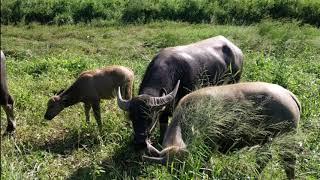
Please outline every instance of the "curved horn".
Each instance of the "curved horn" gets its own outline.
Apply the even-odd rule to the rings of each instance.
[[[165,157],[152,157],[144,155],[143,154],[142,158],[144,161],[148,160],[148,161],[156,163],[165,165],[167,162],[167,158]]]
[[[167,95],[160,97],[151,97],[150,100],[149,105],[152,106],[164,106],[166,105],[175,99],[175,97],[179,88],[180,81],[179,79],[175,87],[172,92],[171,92]]]
[[[122,98],[120,85],[118,88],[117,99],[117,101],[119,108],[125,111],[128,111],[129,109],[130,104],[130,100],[123,100]]]
[[[154,147],[150,142],[151,141],[147,139],[145,142],[147,146],[147,149],[149,152],[150,153],[153,155],[160,156],[160,154],[161,154],[159,150]]]

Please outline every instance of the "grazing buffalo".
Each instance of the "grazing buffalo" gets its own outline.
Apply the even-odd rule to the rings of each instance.
[[[5,56],[3,52],[1,50],[0,72],[0,104],[4,110],[6,114],[8,123],[7,128],[5,134],[13,134],[15,131],[16,127],[16,123],[14,119],[14,115],[13,108],[14,101],[12,97],[9,93],[7,84],[6,71],[5,60]]]
[[[173,119],[166,133],[162,144],[164,149],[160,151],[153,147],[149,141],[146,141],[147,147],[154,157],[144,156],[147,159],[163,163],[173,156],[181,156],[190,148],[187,143],[192,135],[201,132],[206,132],[210,140],[210,146],[223,153],[233,150],[239,149],[256,145],[262,145],[271,141],[273,137],[289,132],[295,132],[300,118],[301,108],[299,101],[294,94],[278,85],[260,82],[250,82],[248,83],[241,83],[230,85],[210,87],[202,88],[187,95],[181,99],[173,115]],[[215,115],[215,108],[228,103],[232,105],[227,107],[237,107],[234,111],[235,115],[232,120],[231,125],[222,124],[216,117],[223,119],[227,118],[227,114],[234,109],[223,109],[219,111],[217,116],[206,116],[209,118],[200,120],[203,114],[210,112]],[[285,171],[289,179],[293,179],[295,175],[294,171],[295,159],[294,154],[282,154]],[[254,114],[250,114],[243,117],[244,112],[249,110],[249,108],[238,108],[241,106],[234,106],[243,103],[251,103],[253,108],[255,108]],[[258,165],[258,171],[261,172],[268,161],[257,161]],[[203,108],[199,110],[199,103],[204,109],[210,107],[209,111],[202,112]],[[218,121],[217,125],[210,126]],[[193,124],[185,124],[193,121]],[[201,122],[206,124],[201,126]],[[208,126],[213,128],[208,130]],[[243,127],[243,132],[239,130]],[[254,127],[258,130],[254,132]],[[268,156],[267,160],[272,158]],[[205,142],[209,142],[208,138]],[[198,113],[193,113],[199,111]]]
[[[116,91],[119,86],[125,94],[125,99],[130,99],[132,95],[134,79],[134,75],[133,71],[128,68],[121,66],[110,66],[105,68],[82,72],[77,79],[67,90],[63,90],[59,93],[49,99],[46,112],[44,118],[48,120],[52,119],[57,115],[65,108],[73,105],[80,102],[84,102],[84,107],[86,118],[86,120],[89,124],[90,118],[90,109],[93,108],[94,116],[100,129],[102,128],[100,109],[100,99],[110,99],[115,97]]]
[[[168,123],[168,116],[171,116],[173,108],[181,98],[192,91],[198,86],[218,85],[238,82],[240,79],[243,61],[243,55],[241,50],[226,38],[222,36],[218,36],[187,45],[167,48],[160,51],[154,58],[148,66],[139,89],[139,95],[129,100],[122,100],[120,93],[118,96],[118,104],[121,109],[129,112],[129,117],[133,123],[134,133],[134,142],[140,149],[145,147],[145,140],[153,128],[159,117],[160,125],[160,140],[162,139],[166,130]],[[172,92],[179,79],[181,81],[180,86],[174,99],[171,99],[166,92]]]

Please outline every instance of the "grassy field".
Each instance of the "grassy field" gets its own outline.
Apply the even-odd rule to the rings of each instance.
[[[156,22],[144,25],[125,25],[102,27],[83,25],[48,26],[35,24],[14,26],[1,25],[1,48],[7,56],[7,68],[10,91],[15,100],[15,114],[17,122],[17,138],[1,138],[1,179],[130,179],[134,178],[149,179],[198,179],[203,178],[226,179],[247,179],[256,175],[254,168],[255,162],[255,149],[247,149],[225,155],[213,154],[207,166],[211,171],[210,175],[198,171],[203,165],[195,158],[179,168],[172,164],[163,166],[141,162],[139,154],[134,151],[132,144],[132,129],[124,113],[117,108],[116,99],[102,102],[103,133],[99,134],[93,117],[90,125],[86,124],[82,105],[79,104],[65,110],[50,122],[43,119],[47,101],[53,92],[69,86],[81,71],[117,64],[132,68],[135,73],[135,91],[136,93],[146,67],[153,57],[161,48],[189,43],[218,35],[224,35],[242,49],[245,56],[244,71],[242,81],[264,81],[280,84],[297,95],[302,105],[302,115],[298,132],[299,145],[304,149],[298,154],[297,171],[297,179],[320,179],[320,43],[320,30],[312,26],[277,22],[264,21],[256,25],[244,26],[178,23],[174,22]],[[285,174],[276,156],[267,166],[259,179],[284,179]],[[1,108],[1,126],[2,134],[6,123],[4,112]]]

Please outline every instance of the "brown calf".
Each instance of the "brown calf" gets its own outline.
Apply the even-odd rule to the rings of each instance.
[[[46,112],[44,117],[48,120],[52,119],[57,115],[65,108],[73,105],[80,102],[84,103],[85,114],[86,116],[86,120],[89,124],[90,118],[89,112],[92,107],[94,116],[100,129],[102,128],[100,109],[100,99],[110,99],[116,96],[116,89],[120,86],[125,95],[126,100],[132,97],[133,84],[134,80],[134,75],[133,71],[125,67],[121,66],[110,66],[105,68],[88,71],[83,72],[73,84],[66,90],[61,92],[54,96],[49,99]]]

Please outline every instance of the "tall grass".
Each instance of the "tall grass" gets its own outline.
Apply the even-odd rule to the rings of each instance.
[[[181,128],[182,137],[187,146],[189,156],[181,164],[181,160],[174,161],[171,165],[180,163],[180,167],[176,166],[174,171],[180,178],[185,179],[188,177],[200,178],[204,176],[208,176],[213,179],[218,178],[229,178],[234,179],[238,178],[259,177],[258,166],[259,164],[255,164],[258,158],[263,163],[268,163],[268,158],[264,154],[271,157],[271,151],[276,160],[272,163],[282,163],[281,158],[277,157],[283,153],[296,155],[299,150],[297,142],[302,139],[301,135],[297,136],[294,129],[289,133],[285,133],[293,125],[288,122],[273,123],[268,116],[260,114],[263,110],[263,105],[268,99],[260,103],[248,101],[227,101],[223,99],[208,97],[194,99],[178,107],[175,111],[173,116],[173,120],[178,121]],[[220,167],[217,163],[221,157],[226,157],[232,162],[226,162]],[[282,131],[277,137],[273,137],[274,132],[270,129]],[[238,158],[242,158],[238,161],[243,161],[243,163],[234,163]],[[273,138],[272,141],[268,141],[266,137]],[[239,151],[247,156],[242,157]],[[221,155],[220,151],[226,153]],[[241,149],[245,147],[246,150]]]
[[[121,22],[142,23],[159,20],[174,20],[197,23],[235,24],[239,25],[257,23],[266,18],[283,19],[293,19],[320,27],[320,2],[316,0],[292,0],[288,1],[284,0],[244,0],[242,1],[236,0],[159,0],[155,1],[149,0],[142,1],[138,0],[110,0],[106,1],[90,0],[76,0],[72,1],[62,0],[30,0],[26,1],[20,0],[3,0],[1,7],[1,24],[16,24],[22,22],[27,24],[31,22],[38,22],[44,24],[70,24],[82,22],[86,23],[97,22],[104,25],[104,22],[123,23]]]

